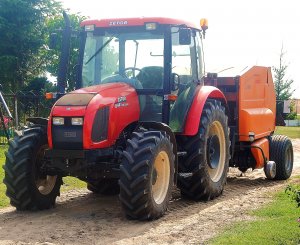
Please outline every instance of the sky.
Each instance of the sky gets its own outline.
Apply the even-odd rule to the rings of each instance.
[[[253,1],[245,0],[196,0],[173,1],[153,0],[149,1],[135,0],[115,0],[111,1],[89,0],[60,0],[65,8],[69,9],[70,13],[78,13],[94,19],[108,18],[139,17],[143,16],[147,17],[151,17],[155,16],[179,18],[194,22],[200,26],[200,18],[208,18],[208,28],[204,42],[206,72],[218,72],[219,76],[232,75],[239,75],[242,69],[255,65],[273,67],[279,67],[279,57],[282,46],[285,53],[284,58],[285,65],[288,65],[286,79],[293,79],[294,98],[300,98],[300,15],[297,0],[251,0]],[[221,71],[230,67],[235,67],[226,72],[220,72]]]

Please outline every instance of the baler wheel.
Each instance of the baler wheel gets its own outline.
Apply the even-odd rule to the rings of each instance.
[[[165,132],[141,130],[132,133],[132,138],[128,140],[126,149],[123,153],[123,159],[120,168],[121,173],[119,182],[120,188],[120,200],[122,204],[124,212],[129,219],[150,220],[159,218],[166,212],[171,195],[174,176],[174,159],[173,146],[169,138]]]
[[[290,140],[287,136],[281,135],[274,135],[271,137],[270,144],[270,159],[271,161],[275,161],[276,167],[276,174],[274,179],[277,180],[284,180],[288,179],[291,175],[293,167],[293,149],[292,144]]]
[[[230,146],[229,134],[229,130],[227,122],[227,117],[225,113],[225,109],[219,101],[213,100],[208,100],[204,106],[200,122],[199,130],[197,135],[192,137],[185,137],[180,144],[187,153],[185,157],[179,161],[179,167],[178,186],[181,190],[182,196],[188,198],[196,200],[210,200],[220,195],[223,191],[226,182],[230,156],[229,150]]]
[[[58,176],[47,175],[42,171],[42,167],[46,160],[44,156],[45,151],[48,147],[47,142],[47,135],[45,130],[39,127],[31,128],[24,130],[22,135],[18,135],[9,141],[9,145],[8,152],[6,152],[6,161],[4,166],[5,174],[4,183],[7,188],[6,194],[10,199],[11,205],[16,207],[19,210],[38,210],[47,209],[54,206],[56,198],[60,193],[60,187],[62,183],[62,178]]]

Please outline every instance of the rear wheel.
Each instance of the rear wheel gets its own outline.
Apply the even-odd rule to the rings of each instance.
[[[132,138],[127,143],[127,147],[123,154],[123,160],[120,168],[121,174],[119,183],[120,187],[120,199],[124,211],[128,218],[134,219],[145,220],[155,219],[161,217],[166,211],[171,196],[174,174],[174,161],[173,146],[165,132],[155,131],[141,131],[132,133]]]
[[[288,179],[291,175],[293,167],[293,149],[292,144],[290,140],[287,136],[281,135],[274,135],[271,137],[270,144],[270,159],[271,161],[275,161],[276,167],[276,174],[274,179],[279,180],[284,180]]]
[[[46,175],[42,170],[43,165],[46,161],[44,157],[45,150],[48,148],[46,131],[41,128],[31,128],[23,131],[23,135],[17,136],[9,142],[9,148],[6,154],[6,161],[4,166],[5,174],[4,182],[7,188],[6,194],[10,199],[11,205],[16,207],[19,210],[26,210],[47,209],[54,206],[56,198],[59,194],[60,187],[62,183],[62,178],[59,176]]]
[[[230,145],[229,136],[229,130],[227,124],[227,117],[225,113],[225,109],[218,100],[209,100],[205,105],[201,117],[199,131],[197,135],[193,137],[185,137],[180,145],[187,153],[186,157],[180,159],[179,166],[179,171],[178,186],[181,190],[182,196],[197,200],[201,199],[208,200],[215,198],[221,194],[225,186],[229,164],[229,149]]]
[[[93,182],[87,183],[87,189],[91,191],[96,194],[107,195],[115,195],[119,193],[119,189],[118,180],[114,179],[102,179],[102,180],[95,182]]]

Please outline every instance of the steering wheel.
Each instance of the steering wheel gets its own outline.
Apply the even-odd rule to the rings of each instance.
[[[122,73],[124,74],[121,74],[127,78],[134,78],[134,79],[136,78],[135,71],[144,72],[142,69],[134,67],[128,67],[124,69]],[[132,72],[131,77],[128,76],[131,76],[126,73],[126,72],[131,70]]]

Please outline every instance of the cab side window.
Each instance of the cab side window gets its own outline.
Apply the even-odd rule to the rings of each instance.
[[[173,77],[176,81],[175,82],[181,86],[185,87],[189,85],[193,81],[197,81],[199,78],[199,64],[198,59],[199,55],[197,49],[198,44],[196,40],[196,35],[195,31],[192,31],[191,45],[179,45],[179,27],[173,27],[172,30],[172,73]]]

